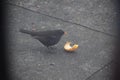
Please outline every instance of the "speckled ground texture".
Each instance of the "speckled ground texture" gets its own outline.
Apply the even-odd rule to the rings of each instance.
[[[9,71],[13,80],[111,80],[112,70],[111,66],[114,64],[113,59],[113,53],[115,46],[114,46],[116,31],[116,23],[117,13],[116,6],[114,0],[9,0],[4,3],[8,6],[7,11],[7,25],[9,38],[8,43],[8,52],[9,62],[10,64]],[[26,34],[20,33],[18,29],[23,28],[29,30],[37,29],[35,30],[37,31],[50,30],[58,29],[62,29],[68,33],[68,34],[63,36],[58,44],[53,47],[52,49],[48,49],[41,44],[41,43],[30,36]],[[64,51],[63,47],[66,41],[71,41],[71,42],[79,44],[79,48],[75,52],[71,53]]]

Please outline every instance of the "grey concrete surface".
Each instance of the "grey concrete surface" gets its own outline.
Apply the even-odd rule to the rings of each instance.
[[[109,65],[105,66],[105,68],[101,70],[93,76],[92,76],[87,80],[114,80],[113,76],[114,74],[113,75],[114,69],[113,68],[115,64],[116,63],[110,63]]]
[[[116,31],[114,27],[115,27],[116,23],[116,20],[117,14],[115,0],[8,0],[8,2],[22,6],[28,9],[32,9],[31,10],[39,12],[45,14],[62,19],[66,21],[68,21],[79,24],[86,26],[93,29],[97,30],[114,35],[116,35]]]
[[[92,30],[89,29],[79,25],[74,24],[57,19],[29,10],[29,7],[26,7],[28,3],[32,5],[37,4],[40,6],[43,6],[43,8],[39,7],[38,11],[42,11],[43,13],[48,10],[51,11],[46,13],[58,17],[62,18],[65,20],[70,20],[66,18],[66,17],[71,15],[70,19],[73,19],[72,22],[75,22],[75,19],[79,18],[77,22],[84,25],[88,25],[88,27],[90,27],[89,23],[91,23],[91,21],[94,17],[93,18],[91,14],[91,10],[95,11],[97,16],[99,16],[104,19],[110,20],[111,21],[115,19],[111,17],[107,18],[106,17],[106,15],[100,15],[102,14],[107,14],[107,11],[104,13],[104,11],[98,12],[96,10],[97,7],[93,6],[89,7],[90,3],[89,5],[87,5],[88,1],[86,2],[82,0],[78,1],[73,1],[73,3],[70,3],[72,2],[67,0],[65,1],[61,1],[57,0],[61,4],[58,4],[58,2],[51,0],[49,5],[48,3],[49,8],[44,6],[48,6],[47,5],[41,4],[36,0],[32,2],[32,0],[28,1],[24,1],[19,4],[23,6],[24,7],[17,6],[19,2],[22,2],[16,0],[15,2],[11,0],[11,3],[16,4],[17,2],[17,5],[7,4],[8,5],[7,14],[9,40],[8,43],[9,53],[8,53],[10,64],[10,70],[9,68],[12,78],[13,76],[13,80],[85,80],[112,60],[113,52],[115,46],[114,45],[115,38],[111,36],[109,36],[103,33]],[[29,30],[37,29],[35,30],[39,31],[48,30],[58,29],[62,29],[67,32],[68,32],[68,34],[63,36],[59,43],[52,48],[54,49],[48,49],[43,46],[40,42],[34,39],[30,36],[26,34],[20,33],[18,29],[23,28]],[[57,13],[53,14],[54,13],[50,10],[53,8],[53,11],[56,4],[62,7],[67,6],[65,2],[69,2],[70,6],[74,6],[72,8],[76,7],[79,4],[84,5],[79,7],[83,8],[88,9],[86,15],[83,10],[81,16],[80,16],[73,13],[70,13],[70,15],[63,15],[65,14],[67,10],[62,14],[60,10],[62,10],[62,8],[58,8]],[[66,41],[71,41],[71,42],[79,44],[79,49],[77,50],[73,53],[69,53],[65,51],[64,51],[63,47]],[[98,23],[95,24],[100,26],[92,26],[93,30],[94,29],[102,30],[104,28],[108,33],[113,34],[115,33],[112,31],[110,32],[108,28],[112,29],[115,24],[112,24],[112,25],[108,27],[112,22],[111,23],[107,22],[106,21],[103,27],[101,20],[99,21],[98,19]],[[113,16],[114,11],[114,9],[113,4],[108,0],[104,1],[101,1],[98,3],[107,7],[105,10],[111,11],[112,12],[113,10],[113,13],[108,13]],[[104,78],[100,75],[104,73],[108,70],[104,69],[102,73],[98,73],[94,75],[89,79],[92,80],[97,80],[97,76],[101,76],[99,77]],[[40,2],[47,4],[44,0]],[[95,5],[95,0],[92,1],[91,6],[94,2]],[[110,4],[113,8],[109,8]],[[88,23],[84,22],[84,21],[88,21]],[[68,14],[70,10],[69,9]],[[75,16],[72,18],[71,18],[73,16]],[[106,2],[108,1],[109,3]],[[98,4],[97,2],[96,5]],[[33,8],[34,10],[34,5]],[[77,9],[72,9],[75,10]]]
[[[84,28],[83,27],[68,23],[49,17],[36,13],[27,10],[16,6],[8,5],[8,23],[9,43],[9,60],[11,65],[10,68],[11,75],[12,75],[14,80],[84,80],[92,74],[98,70],[110,61],[112,57],[112,52],[114,48],[113,42],[114,38],[110,36],[105,35],[101,33],[97,32]],[[49,50],[46,48],[38,41],[34,39],[30,36],[26,34],[20,33],[18,29],[22,28],[30,30],[35,29],[40,31],[44,30],[53,29],[62,29],[67,32],[68,32],[68,34],[63,36],[60,42],[51,50]],[[72,53],[65,52],[63,48],[64,45],[66,41],[71,41],[79,44],[79,48],[76,52]]]

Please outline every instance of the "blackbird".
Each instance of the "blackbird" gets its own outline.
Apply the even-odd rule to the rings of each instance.
[[[64,31],[60,29],[56,30],[52,30],[42,31],[31,31],[23,29],[20,29],[20,32],[25,33],[30,35],[41,42],[43,45],[47,47],[52,46],[58,43],[60,40],[63,34],[67,33],[65,32]]]

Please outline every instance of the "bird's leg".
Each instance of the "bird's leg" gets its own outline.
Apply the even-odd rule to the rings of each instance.
[[[46,46],[47,49],[51,49],[51,47],[50,46]]]
[[[34,38],[39,40],[39,36],[33,36]]]
[[[52,47],[48,46],[47,47],[48,49],[52,49]]]
[[[54,47],[50,46],[47,47],[47,48],[52,50],[55,49]]]
[[[51,47],[47,46],[48,49],[51,49],[49,48]]]

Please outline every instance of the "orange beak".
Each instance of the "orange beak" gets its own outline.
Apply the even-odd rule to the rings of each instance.
[[[68,32],[64,32],[65,36],[67,33]]]

